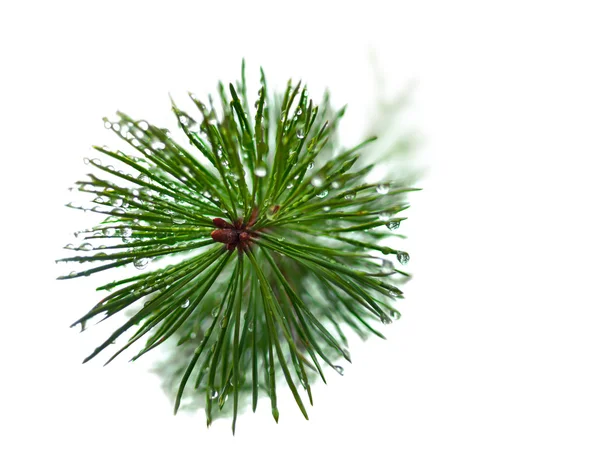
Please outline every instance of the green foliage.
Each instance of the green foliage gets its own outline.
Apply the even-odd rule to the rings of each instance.
[[[83,269],[58,279],[73,279],[117,267],[132,266],[140,273],[101,286],[98,290],[110,292],[74,325],[82,325],[96,317],[109,318],[131,307],[135,312],[83,361],[89,361],[132,330],[130,338],[108,358],[108,363],[132,345],[144,343],[134,360],[174,337],[188,364],[180,370],[175,412],[186,394],[203,394],[208,425],[216,408],[222,409],[227,398],[232,396],[233,428],[243,396],[251,397],[253,411],[262,392],[270,397],[273,416],[278,419],[276,384],[283,377],[303,415],[307,417],[303,392],[312,405],[311,382],[315,375],[325,380],[324,366],[343,374],[343,368],[335,363],[340,357],[350,361],[344,329],[351,329],[364,339],[371,333],[383,337],[374,326],[400,317],[392,303],[403,294],[397,287],[408,274],[397,267],[408,261],[408,253],[381,243],[384,238],[396,244],[401,237],[394,232],[405,218],[397,215],[407,209],[406,194],[416,189],[392,182],[368,183],[364,180],[374,166],[360,161],[361,152],[376,139],[371,138],[350,149],[341,149],[333,136],[344,111],[332,111],[327,93],[319,107],[309,98],[306,88],[289,82],[283,95],[269,95],[263,72],[256,102],[250,100],[243,71],[241,81],[227,88],[219,83],[216,101],[209,97],[207,106],[190,94],[195,110],[194,115],[173,104],[173,111],[191,146],[183,147],[169,131],[119,113],[119,121],[105,121],[105,125],[129,145],[135,155],[103,147],[94,147],[105,158],[118,163],[118,168],[97,159],[85,160],[96,172],[76,184],[90,199],[90,206],[66,205],[95,212],[105,217],[99,225],[80,233],[84,239],[79,247],[67,246],[78,253],[61,261],[81,263]]]

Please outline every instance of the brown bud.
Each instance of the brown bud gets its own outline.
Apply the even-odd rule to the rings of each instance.
[[[231,244],[236,245],[239,239],[238,236],[238,232],[232,229],[217,229],[211,232],[211,236],[216,242],[220,242],[226,244]]]
[[[215,218],[212,220],[214,225],[218,228],[225,229],[230,229],[234,227],[222,218]]]

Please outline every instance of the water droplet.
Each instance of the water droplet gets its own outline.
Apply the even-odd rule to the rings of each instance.
[[[380,194],[384,195],[388,193],[390,188],[388,184],[381,184],[376,187],[376,191]]]
[[[293,183],[289,183],[286,188],[289,189],[291,189],[294,185]]]
[[[145,131],[148,130],[149,126],[147,122],[143,120],[141,121],[139,121],[138,124],[139,128]]]
[[[185,224],[186,222],[186,220],[184,218],[175,216],[175,217],[172,218],[172,222],[175,224]]]
[[[390,296],[398,298],[402,296],[402,292],[396,287],[391,287],[389,290],[389,294]]]
[[[123,199],[119,197],[116,197],[111,200],[111,204],[115,207],[121,207],[123,204]]]
[[[185,126],[187,126],[189,122],[189,118],[184,115],[180,115],[179,118],[180,123]]]
[[[144,174],[142,173],[138,175],[137,179],[140,181],[144,182],[148,182],[148,177]]]
[[[104,235],[110,237],[114,236],[115,234],[115,229],[113,228],[107,228],[103,230]]]
[[[219,313],[219,306],[215,306],[217,307],[214,307],[211,313],[211,314],[213,317],[217,317]]]
[[[338,365],[335,365],[333,366],[336,371],[337,372],[341,375],[344,375],[344,369],[343,367]]]
[[[78,250],[81,250],[88,251],[92,249],[92,245],[89,243],[88,242],[81,244],[78,248]]]
[[[336,189],[340,188],[341,184],[341,183],[337,181],[333,181],[331,184],[331,187],[335,189]]]
[[[379,214],[379,219],[382,221],[387,222],[390,218],[390,214],[384,212],[384,213]]]
[[[110,121],[106,120],[105,122],[104,120],[104,126],[106,129],[110,129],[112,127],[112,123]]]
[[[384,272],[390,272],[394,270],[394,266],[392,262],[386,259],[382,259],[382,268]]]
[[[300,129],[298,129],[296,133],[297,138],[302,139],[304,139],[305,136],[303,131]]]
[[[247,328],[249,332],[253,332],[254,328],[253,322],[251,322],[248,324],[248,328]]]
[[[140,270],[144,269],[148,264],[150,260],[148,259],[150,258],[138,258],[133,261],[135,268],[136,268]]]
[[[326,212],[330,211],[331,209],[331,207],[329,206],[325,206],[324,208],[323,206],[323,211]]]
[[[382,316],[381,318],[381,322],[386,325],[388,325],[392,323],[391,319],[385,316]]]
[[[77,274],[77,272],[73,271],[72,270],[69,274],[70,277],[75,277]]]
[[[74,249],[74,245],[70,243],[66,245],[63,247],[66,249]]]
[[[190,305],[190,301],[191,300],[187,299],[183,302],[182,307],[183,309],[184,307],[184,309],[189,307]]]
[[[90,160],[91,163],[96,166],[101,166],[102,164],[101,160],[97,158],[94,158]]]
[[[314,187],[318,187],[322,186],[324,181],[323,178],[317,175],[311,179],[311,183]]]
[[[265,177],[267,173],[267,171],[266,167],[262,166],[258,166],[255,170],[254,172],[257,177]]]
[[[356,193],[354,192],[350,192],[344,195],[344,199],[348,200],[352,200],[356,197]]]
[[[210,399],[213,400],[217,398],[218,398],[219,394],[220,393],[216,390],[213,390],[210,395]]]
[[[116,131],[120,131],[121,127],[119,123],[115,123],[113,124],[112,125],[112,129]]]
[[[126,238],[131,237],[132,233],[132,232],[131,228],[126,228],[128,227],[121,229],[121,236],[126,237]]]
[[[322,191],[316,195],[317,197],[322,198],[326,197],[328,194],[328,190],[324,190]]]
[[[122,208],[116,207],[112,209],[111,212],[114,215],[123,215],[125,212]]]
[[[390,313],[392,317],[396,320],[400,319],[401,315],[398,311],[391,311]]]
[[[302,114],[302,109],[300,108],[296,111],[296,115],[299,116]]]
[[[89,165],[90,163],[90,159],[88,157],[84,157],[83,162],[85,165]]]
[[[314,168],[314,162],[310,162],[307,166],[308,171],[309,170]]]
[[[167,146],[165,144],[160,141],[154,141],[151,145],[152,149],[156,149],[155,150],[159,149],[163,149]]]
[[[407,252],[403,251],[397,251],[396,255],[398,260],[402,265],[406,265],[409,261],[410,260],[410,256]]]
[[[386,227],[391,230],[395,230],[399,228],[401,224],[401,220],[393,220],[386,223]]]

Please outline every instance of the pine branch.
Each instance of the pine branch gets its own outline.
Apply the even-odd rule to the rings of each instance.
[[[94,146],[105,161],[95,158],[84,161],[96,170],[76,185],[89,199],[88,205],[66,204],[73,209],[89,210],[102,216],[100,224],[80,233],[82,244],[65,246],[77,254],[58,260],[81,264],[82,268],[58,279],[74,279],[118,267],[134,267],[142,273],[102,285],[97,290],[112,291],[75,323],[84,329],[87,322],[101,316],[106,319],[133,307],[136,312],[83,361],[96,357],[124,335],[132,335],[106,362],[111,361],[144,338],[146,343],[133,357],[133,361],[174,337],[181,357],[187,358],[187,365],[178,371],[179,384],[175,399],[175,413],[188,393],[203,394],[208,426],[212,421],[215,404],[222,410],[228,397],[233,396],[233,432],[242,398],[251,396],[254,411],[261,391],[270,397],[273,416],[278,421],[276,384],[283,377],[304,417],[309,418],[302,395],[303,391],[312,405],[311,382],[318,375],[325,382],[324,363],[342,375],[343,367],[335,363],[340,357],[350,361],[344,329],[350,329],[363,339],[372,334],[383,337],[374,326],[400,317],[392,305],[403,294],[397,287],[410,275],[396,266],[409,262],[406,251],[380,243],[384,239],[398,244],[401,237],[395,232],[406,218],[398,215],[407,210],[406,194],[418,190],[400,182],[366,183],[364,179],[374,166],[365,162],[364,152],[375,141],[373,137],[350,149],[340,149],[335,130],[346,109],[332,111],[327,93],[319,107],[309,97],[306,86],[289,82],[283,95],[269,95],[263,70],[258,97],[251,111],[243,68],[241,82],[227,87],[219,83],[217,100],[209,96],[208,105],[189,95],[197,113],[188,113],[172,102],[172,109],[190,147],[177,143],[169,131],[119,112],[117,121],[105,120],[105,125],[127,144],[131,153]]]

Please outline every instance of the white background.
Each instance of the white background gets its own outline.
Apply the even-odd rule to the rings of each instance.
[[[37,460],[209,460],[596,461],[600,460],[599,213],[600,91],[598,12],[592,2],[369,2],[292,2],[137,2],[5,2],[0,8],[1,235],[0,286],[2,379],[0,383],[1,460]],[[57,254],[81,223],[81,214],[64,210],[65,189],[84,173],[82,160],[91,145],[107,142],[101,119],[119,109],[174,127],[167,94],[212,91],[217,79],[236,79],[241,58],[246,58],[251,81],[262,64],[273,83],[300,77],[313,88],[332,87],[336,104],[349,103],[347,131],[352,138],[369,119],[368,105],[373,93],[368,50],[376,50],[392,96],[412,80],[418,83],[409,113],[424,141],[419,153],[430,169],[421,193],[414,195],[406,227],[413,279],[400,306],[404,318],[384,330],[390,340],[354,344],[352,367],[315,390],[315,404],[306,423],[289,399],[283,397],[280,424],[272,422],[268,404],[261,401],[257,415],[242,415],[234,438],[225,419],[206,429],[203,414],[174,416],[155,376],[124,360],[102,369],[100,361],[82,366],[80,361],[107,332],[100,326],[81,335],[67,326],[95,301],[94,281],[58,282]]]

